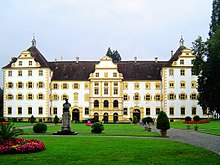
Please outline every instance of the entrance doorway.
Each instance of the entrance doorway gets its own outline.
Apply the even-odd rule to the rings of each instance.
[[[97,122],[99,121],[99,114],[98,113],[94,113],[94,121]]]
[[[104,117],[103,120],[104,118],[104,123],[108,123],[108,113],[104,113]]]
[[[133,114],[133,119],[135,115],[138,119],[138,123],[139,122],[141,117],[140,116],[140,110],[138,109],[134,109]]]
[[[72,114],[72,121],[79,122],[79,117],[80,113],[78,109],[73,109]]]
[[[113,122],[116,123],[118,122],[118,113],[114,113],[113,116]]]

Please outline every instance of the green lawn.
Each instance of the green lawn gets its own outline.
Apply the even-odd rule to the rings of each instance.
[[[220,120],[210,120],[210,122],[209,123],[199,124],[198,125],[199,130],[198,131],[200,132],[213,134],[218,135],[220,135]],[[171,128],[186,129],[187,124],[186,124],[185,124],[182,122],[172,122],[170,123],[171,127]],[[195,125],[195,124],[188,124],[189,125],[190,125],[190,128],[193,129]]]
[[[99,133],[98,136],[161,136],[159,134],[152,132],[148,132],[143,129],[145,128],[142,128],[139,126],[132,124],[104,124],[104,130],[100,135]],[[97,136],[97,135],[98,134],[92,134],[91,131],[91,127],[89,127],[84,124],[72,124],[71,127],[71,129],[77,132],[78,132],[78,136]],[[61,129],[61,125],[56,125],[58,126],[52,125],[54,126],[48,126],[48,129],[46,133],[43,134],[51,135],[55,132],[60,131]],[[32,135],[36,135],[33,131],[32,127],[27,129],[23,129],[25,134]]]
[[[181,164],[199,164],[219,164],[220,160],[220,156],[206,150],[183,143],[170,140],[153,139],[139,138],[129,138],[125,137],[121,138],[117,137],[95,137],[65,136],[59,137],[61,136],[20,136],[27,138],[35,138],[43,141],[46,145],[46,150],[41,152],[29,154],[5,155],[1,155],[1,164],[8,165],[15,164],[19,165],[20,164],[24,165],[29,164],[35,165],[36,164],[51,165],[51,164],[55,165],[66,164],[64,165],[73,164],[112,164],[117,165],[130,164],[134,165],[135,164]]]

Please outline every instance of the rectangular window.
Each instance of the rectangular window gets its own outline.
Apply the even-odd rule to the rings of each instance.
[[[160,112],[160,108],[156,108],[156,114],[157,116]]]
[[[57,115],[57,107],[53,107],[53,114],[56,115]]]
[[[196,107],[192,107],[192,115],[196,115]]]
[[[108,87],[108,82],[104,82],[104,86],[107,87]]]
[[[89,108],[85,108],[85,115],[89,115]]]
[[[29,61],[29,66],[32,66],[32,61]]]
[[[169,88],[174,88],[174,82],[172,81],[173,82],[169,82]]]
[[[181,115],[185,115],[185,107],[181,107]]]
[[[180,82],[180,88],[185,88],[185,82]]]
[[[22,113],[22,107],[18,107],[18,114],[21,115]]]
[[[38,84],[38,88],[43,88],[44,87],[44,83],[43,82],[39,82]]]
[[[74,83],[74,89],[78,89],[79,88],[79,84],[78,83]]]
[[[13,83],[12,82],[8,82],[8,88],[13,88]]]
[[[150,115],[150,108],[146,108],[146,115]]]
[[[151,96],[147,94],[145,97],[146,102],[147,101],[150,101],[151,100]]]
[[[184,60],[180,60],[180,64],[183,65],[184,64]]]
[[[174,107],[170,107],[169,110],[170,115],[174,115]]]
[[[108,93],[108,88],[104,88],[104,94],[107,95]]]
[[[118,86],[118,82],[114,82],[114,86]]]
[[[195,72],[195,70],[193,69],[191,69],[191,75],[196,75]]]
[[[28,82],[28,86],[26,87],[30,88],[33,88],[33,83],[32,82]]]
[[[33,99],[33,95],[32,94],[28,94],[28,100],[32,100]]]
[[[118,88],[114,88],[114,94],[117,95],[118,93]]]
[[[18,94],[17,97],[18,100],[22,100],[23,99],[23,95],[22,94]]]
[[[41,100],[43,99],[43,94],[38,94],[38,99]]]
[[[175,95],[172,93],[171,93],[168,95],[169,99],[170,100],[174,100],[175,99]]]
[[[117,77],[117,73],[113,73],[113,77]]]
[[[19,66],[22,66],[22,61],[19,61]]]
[[[8,76],[11,77],[12,75],[12,71],[8,71]]]
[[[137,101],[139,100],[139,94],[135,94],[134,96],[134,100]]]
[[[39,107],[38,109],[38,113],[41,114],[43,114],[43,107]]]
[[[28,70],[28,76],[32,76],[32,70]]]
[[[95,77],[99,77],[99,73],[95,73]]]
[[[63,89],[67,89],[67,83],[63,83]]]
[[[89,86],[88,83],[85,83],[84,85],[84,89],[87,90],[88,90]]]
[[[94,89],[94,94],[97,95],[99,94],[99,89],[97,88]]]
[[[160,100],[160,95],[156,95],[155,99],[156,101],[160,101],[161,99]]]
[[[123,98],[124,101],[127,101],[128,100],[128,96],[126,95],[124,95]]]
[[[183,76],[185,76],[185,70],[183,69],[180,70],[180,75]]]
[[[58,100],[59,98],[57,94],[54,94],[53,97],[54,100]]]
[[[159,84],[161,83],[156,83],[155,88],[159,90],[161,85]]]
[[[134,85],[134,89],[137,90],[139,90],[139,83],[135,83]]]
[[[18,82],[18,88],[23,88],[23,83],[22,82]]]
[[[43,70],[39,70],[39,76],[43,76]]]
[[[22,71],[18,71],[18,76],[22,76]]]
[[[186,100],[187,99],[187,95],[183,93],[179,95],[179,99],[182,100]]]
[[[169,76],[173,76],[174,74],[174,70],[173,69],[169,69]]]
[[[123,111],[123,115],[127,115],[128,113],[128,112],[127,108],[124,108]]]
[[[125,83],[123,85],[124,90],[127,90],[128,89],[128,85],[129,84]]]
[[[94,82],[96,83],[94,84],[96,87],[100,85],[99,84],[98,82]]]
[[[8,107],[7,110],[9,115],[13,114],[12,113],[12,107]]]
[[[28,114],[31,115],[32,113],[32,107],[28,107]]]
[[[56,83],[54,84],[53,85],[53,89],[58,89],[58,84]]]

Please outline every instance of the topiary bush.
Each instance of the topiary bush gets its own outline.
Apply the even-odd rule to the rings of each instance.
[[[56,114],[54,118],[54,122],[56,125],[59,121],[59,119],[57,115]]]
[[[146,117],[142,119],[142,123],[143,121],[145,125],[147,123],[148,124],[153,123],[153,119],[150,117]]]
[[[135,124],[138,123],[138,119],[137,116],[134,116],[133,119],[133,121],[131,121]]]
[[[33,131],[36,133],[45,133],[47,130],[47,125],[46,124],[42,122],[40,122],[36,123],[33,127]]]
[[[31,124],[35,123],[35,119],[36,120],[34,116],[32,115],[30,119],[29,118],[30,123],[33,123]]]
[[[170,125],[169,120],[165,112],[164,111],[160,111],[160,112],[157,119],[157,126],[156,124],[157,129],[160,129],[161,131],[165,131],[169,129],[170,129]]]
[[[96,122],[92,124],[94,125],[91,126],[91,132],[94,133],[101,133],[104,129],[104,127],[102,123],[100,122]]]
[[[189,116],[186,116],[185,119],[186,124],[187,123],[193,119]]]

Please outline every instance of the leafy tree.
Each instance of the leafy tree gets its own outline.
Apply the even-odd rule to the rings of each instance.
[[[113,50],[113,52],[110,47],[109,47],[107,51],[106,56],[110,57],[110,59],[111,57],[113,61],[121,61],[121,57],[117,50]]]
[[[0,87],[0,117],[3,117],[3,91]]]

